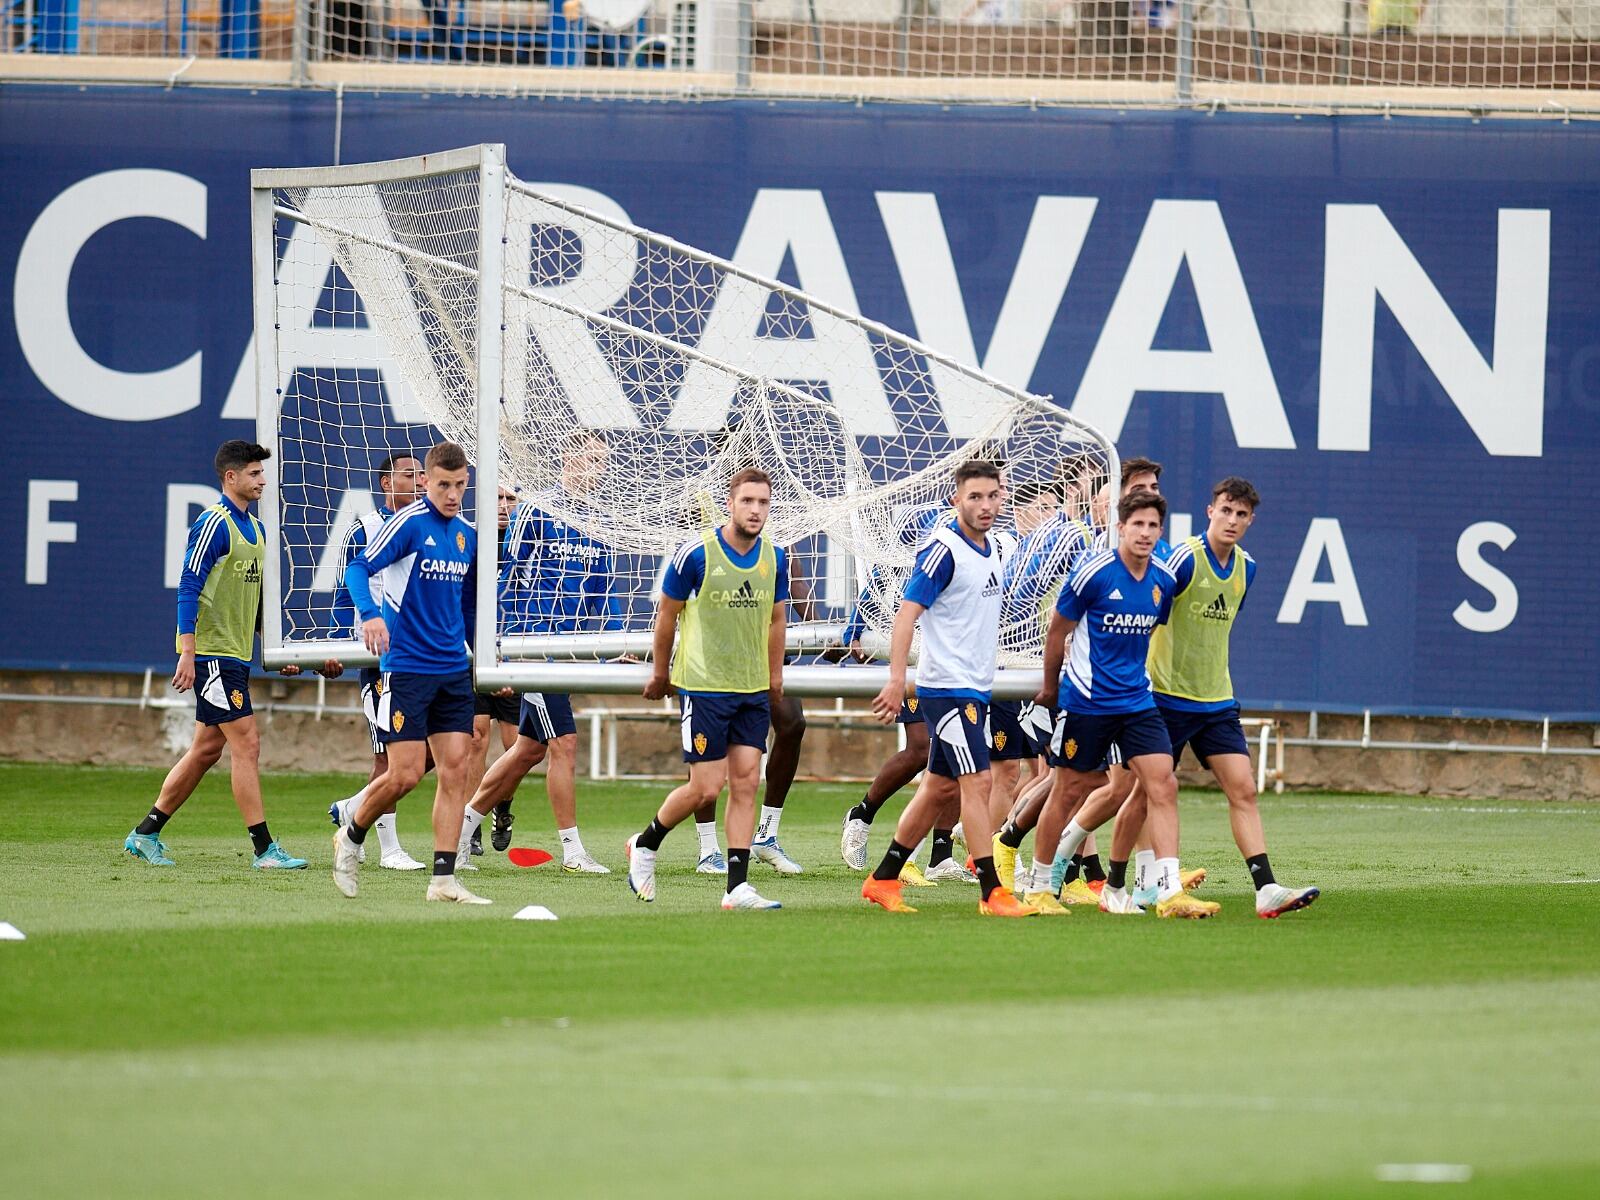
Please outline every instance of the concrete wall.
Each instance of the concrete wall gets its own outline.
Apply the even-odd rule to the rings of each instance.
[[[1287,746],[1284,777],[1288,788],[1535,800],[1600,800],[1600,758],[1538,754],[1540,728],[1526,723],[1374,717],[1370,736],[1377,741],[1528,745],[1530,752],[1482,754],[1434,750],[1398,750]],[[135,675],[0,672],[0,693],[73,698],[69,703],[0,699],[0,759],[167,767],[189,742],[193,709],[186,703],[173,708],[139,707],[144,681]],[[317,704],[315,681],[257,681],[253,691],[263,730],[263,768],[269,771],[366,771],[370,761],[363,720],[353,713],[288,711],[290,707]],[[835,726],[826,716],[814,715],[801,764],[803,778],[866,779],[895,748],[895,733],[856,718]],[[664,721],[627,721],[620,726],[619,767],[623,773],[673,776],[682,772],[677,725]],[[1318,721],[1320,738],[1358,740],[1362,735],[1362,718],[1322,715]],[[1594,748],[1595,726],[1552,726],[1551,746]],[[326,704],[335,707],[356,707],[356,685],[342,681],[327,685]],[[1291,738],[1308,734],[1306,714],[1277,714]],[[643,700],[613,696],[593,701],[633,709],[653,707]],[[588,726],[580,723],[580,775],[588,769]],[[812,702],[813,714],[832,708],[830,701]],[[1203,776],[1186,768],[1183,781],[1198,783]],[[153,691],[162,698],[170,695],[159,678]],[[852,700],[846,707],[857,713],[865,706]],[[575,704],[580,710],[590,702],[578,697]]]

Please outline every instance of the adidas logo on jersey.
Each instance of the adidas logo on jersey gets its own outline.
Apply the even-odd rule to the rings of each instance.
[[[436,547],[437,544],[430,534],[425,540],[425,546]]]
[[[712,577],[725,576],[726,572],[724,568],[719,565],[713,567],[711,574]]]
[[[747,578],[737,590],[722,590],[708,589],[704,594],[705,598],[713,604],[719,604],[731,609],[753,609],[760,605],[761,601]]]
[[[1203,618],[1227,621],[1230,616],[1225,596],[1219,593],[1211,603],[1203,608],[1199,615]]]
[[[1123,597],[1119,589],[1114,588],[1107,598],[1109,600],[1122,600]]]
[[[999,594],[1000,586],[998,579],[995,573],[991,572],[986,583],[982,593],[985,598]]]

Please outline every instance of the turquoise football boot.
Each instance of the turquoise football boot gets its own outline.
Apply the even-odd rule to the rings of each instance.
[[[305,869],[308,865],[307,860],[293,857],[286,853],[276,842],[272,842],[265,851],[255,857],[253,863],[254,869],[279,869],[294,870]]]
[[[124,847],[126,852],[155,866],[172,866],[176,863],[167,855],[167,846],[155,835],[143,835],[131,831],[125,841]]]

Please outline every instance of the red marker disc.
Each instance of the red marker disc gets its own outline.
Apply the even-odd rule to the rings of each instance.
[[[544,849],[521,847],[514,847],[507,852],[507,857],[512,864],[521,867],[536,867],[553,860],[553,855]]]

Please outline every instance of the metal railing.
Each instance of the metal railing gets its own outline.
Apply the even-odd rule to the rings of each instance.
[[[7,33],[0,41],[0,77],[140,79],[138,59],[183,60],[182,81],[294,86],[431,87],[492,93],[705,97],[752,95],[1053,104],[1171,105],[1547,113],[1566,117],[1600,112],[1600,0],[1181,0],[0,0]]]

